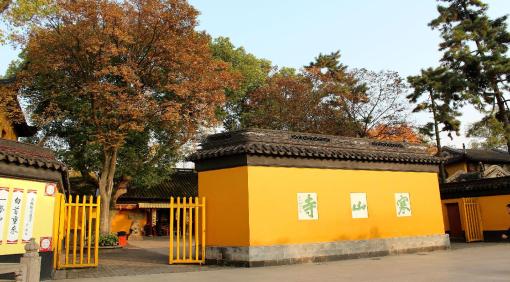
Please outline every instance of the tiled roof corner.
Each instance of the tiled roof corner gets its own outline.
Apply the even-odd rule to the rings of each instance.
[[[50,150],[35,145],[8,140],[0,139],[0,161],[39,168],[51,169],[61,171],[67,171],[66,165],[56,160],[54,153]]]

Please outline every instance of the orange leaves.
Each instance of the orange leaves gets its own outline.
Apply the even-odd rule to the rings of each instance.
[[[424,141],[421,136],[420,136],[409,126],[405,124],[400,125],[392,125],[394,126],[386,125],[378,125],[373,129],[369,131],[369,137],[374,138],[380,140],[392,141],[414,143],[423,143]]]
[[[121,2],[110,0],[91,0],[77,1],[63,0],[59,2],[59,12],[46,24],[33,29],[26,47],[27,67],[19,76],[23,94],[37,110],[33,114],[40,119],[58,123],[68,120],[95,138],[97,142],[106,146],[122,146],[125,136],[131,132],[144,130],[153,123],[159,124],[169,131],[192,132],[204,124],[215,124],[215,109],[224,102],[224,88],[234,85],[231,73],[227,69],[228,65],[213,58],[209,49],[209,36],[195,31],[197,11],[184,0],[133,0]]]

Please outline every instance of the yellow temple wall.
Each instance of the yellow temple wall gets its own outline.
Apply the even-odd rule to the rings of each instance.
[[[147,222],[145,214],[145,210],[141,209],[126,210],[122,210],[112,209],[110,212],[110,232],[115,233],[123,231],[129,234],[131,226],[134,220],[138,220],[140,229],[143,230],[144,226]]]
[[[506,205],[510,203],[510,195],[497,195],[495,196],[489,196],[475,197],[480,207],[480,213],[482,221],[482,227],[484,231],[502,231],[510,228],[510,216],[506,210]],[[457,199],[442,200],[443,208],[443,216],[445,228],[446,231],[450,231],[449,225],[448,214],[446,208],[446,203],[457,203],[459,206],[462,228],[464,231],[465,214],[462,207],[462,197]]]
[[[250,235],[248,197],[248,166],[225,169],[199,172],[198,178],[199,196],[206,197],[207,208],[206,209],[207,228],[206,245],[233,246],[249,246],[250,242]]]
[[[36,198],[33,229],[32,237],[35,237],[37,243],[39,243],[41,237],[52,237],[53,233],[53,222],[54,214],[55,196],[46,196],[45,194],[46,182],[40,182],[0,177],[0,188],[9,188],[9,193],[7,199],[7,204],[4,224],[0,231],[3,239],[0,245],[0,255],[18,254],[25,253],[24,246],[25,245],[22,241],[22,237],[25,215],[27,208],[27,190],[33,190],[37,191],[37,196]],[[14,188],[18,188],[23,190],[23,194],[20,212],[19,234],[17,243],[11,244],[7,244],[9,220],[12,220],[11,215],[11,201]],[[52,243],[56,240],[52,239]]]
[[[4,113],[0,111],[0,138],[4,139],[13,140],[17,140],[17,137],[13,127],[12,126],[11,122],[9,121]]]
[[[436,173],[325,169],[266,167],[249,167],[250,244],[255,246],[323,242],[347,240],[358,240],[444,234],[439,191]],[[297,220],[296,194],[302,192],[317,192],[318,220]],[[368,218],[352,218],[350,193],[366,193],[368,209]],[[397,217],[395,194],[401,192],[410,193],[412,215],[408,217]]]
[[[333,169],[246,166],[199,172],[199,195],[207,198],[207,246],[262,246],[384,238],[435,235],[444,234],[443,218],[437,176],[435,172],[400,172]],[[317,193],[318,220],[298,220],[297,193]],[[350,193],[366,193],[368,209],[368,218],[352,218],[351,211]],[[412,215],[407,217],[397,217],[395,193],[410,193]]]
[[[462,171],[467,172],[467,164],[464,162],[460,162],[458,163],[457,163],[445,165],[445,169],[448,177],[452,175],[458,171]]]

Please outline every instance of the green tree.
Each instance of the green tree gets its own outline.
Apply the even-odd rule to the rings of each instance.
[[[214,57],[222,60],[230,64],[230,70],[237,75],[237,86],[234,88],[227,88],[225,92],[226,96],[226,102],[224,107],[221,112],[221,116],[224,127],[228,130],[235,130],[243,127],[246,123],[244,113],[246,112],[247,94],[261,86],[266,80],[272,68],[270,60],[260,59],[249,53],[242,47],[235,47],[227,37],[219,37],[212,40],[211,47]]]
[[[470,125],[467,132],[467,137],[474,137],[482,140],[470,142],[470,146],[473,148],[484,148],[486,149],[503,148],[506,146],[506,140],[504,134],[504,129],[503,125],[494,115],[490,113],[480,121]]]
[[[429,24],[434,29],[439,29],[443,40],[440,44],[440,50],[444,51],[442,61],[445,66],[465,77],[466,81],[466,97],[468,101],[480,109],[484,109],[488,106],[497,108],[496,119],[502,123],[508,151],[510,152],[510,120],[509,113],[506,103],[505,92],[510,88],[510,59],[508,55],[508,47],[510,43],[510,34],[507,29],[507,16],[492,19],[488,17],[487,12],[488,6],[479,0],[440,0],[444,5],[438,5],[439,16]]]
[[[16,36],[28,32],[31,26],[34,26],[44,18],[56,12],[56,0],[0,0],[0,14],[4,27],[0,29],[0,44],[5,43],[7,38],[5,37]]]
[[[413,111],[414,112],[429,111],[432,115],[432,122],[428,122],[424,126],[420,128],[420,133],[430,137],[434,136],[438,152],[441,153],[441,143],[440,132],[447,132],[451,139],[453,131],[459,135],[460,126],[460,122],[458,118],[461,114],[458,110],[462,102],[462,91],[464,87],[464,81],[455,73],[443,67],[434,68],[429,68],[421,71],[420,75],[408,77],[408,81],[414,90],[407,97],[411,103],[417,104]]]

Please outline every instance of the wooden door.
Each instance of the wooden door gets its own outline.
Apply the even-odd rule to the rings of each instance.
[[[458,203],[448,203],[450,204],[446,204],[448,219],[450,230],[450,237],[453,238],[464,238],[464,234],[462,228],[460,213],[460,211]]]

